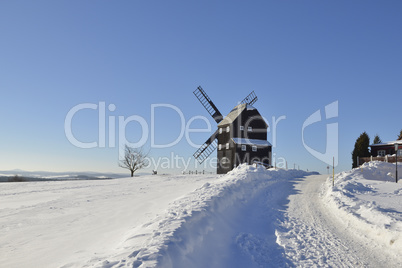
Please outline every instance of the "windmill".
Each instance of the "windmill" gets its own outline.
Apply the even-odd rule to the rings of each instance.
[[[231,170],[234,166],[245,162],[250,164],[254,161],[261,162],[270,165],[271,151],[271,146],[267,140],[267,131],[268,125],[256,109],[252,106],[258,99],[254,91],[253,91],[246,97],[224,118],[221,113],[200,85],[193,93],[207,111],[218,124],[218,128],[193,155],[201,165],[218,147],[218,173],[226,173]],[[260,129],[253,132],[253,127]],[[258,146],[261,150],[256,150]]]

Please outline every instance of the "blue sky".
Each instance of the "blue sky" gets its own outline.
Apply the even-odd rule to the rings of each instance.
[[[0,46],[1,95],[0,116],[1,129],[0,150],[0,170],[17,169],[31,170],[125,172],[117,166],[119,146],[110,146],[107,141],[104,148],[83,149],[75,147],[66,137],[64,123],[69,110],[82,103],[105,104],[106,119],[115,118],[117,138],[119,116],[125,118],[135,115],[144,119],[158,144],[166,144],[175,140],[180,134],[181,123],[179,114],[171,108],[155,107],[155,125],[150,129],[152,104],[171,104],[183,113],[186,125],[195,115],[208,117],[213,130],[216,125],[192,94],[199,84],[203,87],[224,115],[254,89],[259,99],[255,105],[271,126],[269,139],[272,143],[273,118],[287,118],[278,122],[276,129],[276,145],[273,152],[277,159],[286,159],[289,165],[325,173],[327,165],[310,154],[302,144],[302,125],[310,115],[329,104],[338,101],[338,117],[318,122],[305,129],[305,143],[319,152],[326,152],[326,124],[338,123],[339,162],[336,171],[348,170],[351,166],[351,154],[356,138],[365,130],[373,140],[375,134],[379,134],[383,141],[395,140],[402,127],[400,108],[402,77],[402,1],[147,1],[0,1],[0,31],[2,39]],[[98,141],[98,110],[84,109],[73,116],[72,131],[75,137],[84,142]],[[151,148],[150,133],[145,148],[154,159],[170,158],[172,154],[189,160],[195,150],[184,137],[174,146],[167,148]],[[138,122],[130,122],[126,127],[125,135],[130,142],[137,142],[142,138],[143,130]],[[191,133],[191,141],[202,143],[210,133]],[[190,128],[205,128],[206,123],[201,120],[194,120]],[[172,173],[180,171],[182,167],[167,169],[159,168],[160,172]],[[110,103],[116,107],[112,112],[107,109]],[[110,125],[106,122],[106,142]]]

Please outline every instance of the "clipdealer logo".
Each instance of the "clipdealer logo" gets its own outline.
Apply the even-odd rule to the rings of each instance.
[[[326,148],[324,154],[312,148],[306,144],[304,132],[306,128],[314,124],[322,121],[321,110],[317,110],[306,119],[303,124],[302,129],[302,142],[305,149],[312,155],[316,158],[329,165],[333,165],[334,163],[335,168],[338,164],[338,144],[339,140],[338,131],[338,122],[326,124]],[[325,106],[324,111],[325,117],[325,121],[333,118],[338,118],[338,101],[335,101]]]
[[[195,115],[187,120],[180,108],[171,104],[162,103],[150,105],[150,121],[137,114],[128,116],[118,115],[114,113],[116,109],[116,105],[101,101],[97,103],[83,103],[73,106],[67,113],[64,122],[64,130],[67,140],[75,147],[84,149],[101,148],[113,148],[118,147],[119,158],[122,159],[126,145],[133,148],[140,148],[149,143],[151,149],[157,149],[172,148],[184,139],[188,145],[194,148],[199,148],[203,144],[197,144],[191,136],[197,133],[209,133],[213,132],[213,128],[209,119],[205,116]],[[178,135],[174,136],[171,141],[158,142],[156,130],[157,126],[158,116],[164,114],[168,111],[175,114],[173,120],[179,123]],[[197,168],[198,162],[193,160],[193,156],[184,157],[170,152],[170,156],[161,156],[157,159],[150,158],[149,163],[156,167],[171,168],[182,168],[187,169],[193,161]],[[89,141],[84,141],[79,138],[79,132],[73,131],[74,120],[78,119],[89,111],[95,112],[95,118],[87,119],[98,123],[98,129],[92,129],[93,140]],[[278,136],[278,125],[281,121],[286,120],[286,116],[283,115],[278,117],[272,116],[271,125],[265,117],[264,120],[268,123],[269,127],[268,131],[272,136],[272,146],[276,149]],[[136,124],[136,136],[140,138],[135,142],[131,142],[126,136],[126,129],[131,124]],[[273,160],[279,167],[286,168],[286,162],[284,157],[273,154]],[[210,157],[206,163],[202,166],[208,167],[212,165],[216,165],[216,157]],[[196,128],[192,125],[196,123],[203,122],[204,127],[200,128]]]

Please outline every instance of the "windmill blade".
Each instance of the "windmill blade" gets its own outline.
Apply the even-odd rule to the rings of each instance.
[[[246,103],[250,105],[253,105],[258,99],[254,91],[252,91],[246,98],[241,101],[242,104],[245,104]]]
[[[217,123],[219,123],[223,118],[222,114],[221,114],[217,108],[205,92],[201,87],[200,85],[193,93],[204,107]]]
[[[217,140],[218,130],[216,130],[216,132],[211,135],[206,141],[193,155],[198,161],[200,164],[204,162],[205,159],[209,157],[216,148],[217,146]]]

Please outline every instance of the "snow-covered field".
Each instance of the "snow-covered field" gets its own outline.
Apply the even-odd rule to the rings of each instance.
[[[402,185],[385,181],[392,179],[387,175],[394,166],[386,163],[370,163],[363,166],[363,172],[358,169],[336,175],[334,189],[328,176],[296,170],[266,170],[262,167],[240,166],[225,176],[209,175],[148,176],[107,180],[26,182],[2,183],[0,195],[0,267],[273,267],[346,267],[387,265],[394,267],[401,265],[396,254],[401,251]]]

